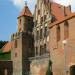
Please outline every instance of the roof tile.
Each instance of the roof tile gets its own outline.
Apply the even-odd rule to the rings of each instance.
[[[18,17],[18,18],[22,16],[28,16],[32,17],[32,14],[28,7],[29,6],[25,6]]]

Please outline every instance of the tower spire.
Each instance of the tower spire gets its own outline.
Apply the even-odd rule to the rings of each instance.
[[[27,6],[27,1],[25,1],[25,6]]]

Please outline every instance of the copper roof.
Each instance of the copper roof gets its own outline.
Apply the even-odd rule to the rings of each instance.
[[[18,18],[22,16],[28,16],[32,17],[32,14],[28,7],[29,6],[25,6],[22,11],[21,11],[19,16],[18,17]]]

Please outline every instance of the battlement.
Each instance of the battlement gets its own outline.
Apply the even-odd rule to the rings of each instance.
[[[27,32],[17,32],[11,35],[11,40],[19,39],[21,37],[25,35],[25,36],[28,35],[33,36],[33,33]]]
[[[11,40],[14,40],[20,38],[22,34],[22,32],[17,32],[11,35]]]

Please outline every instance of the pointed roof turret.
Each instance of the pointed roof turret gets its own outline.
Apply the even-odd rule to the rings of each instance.
[[[25,6],[24,7],[20,13],[20,16],[19,14],[18,18],[24,16],[28,16],[32,17],[32,14],[27,5],[27,2],[25,2]]]

